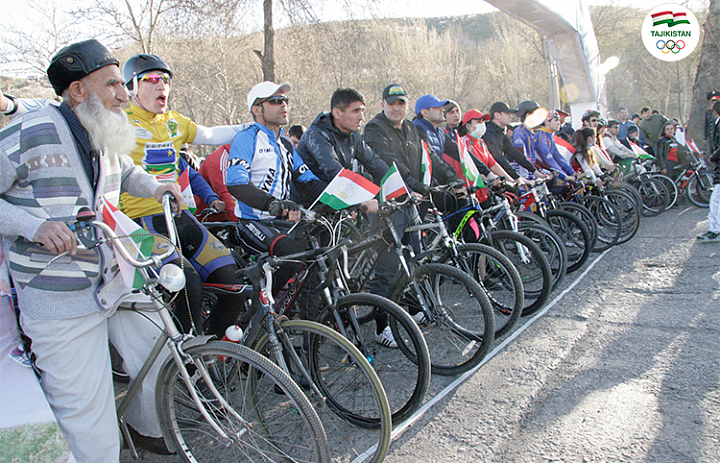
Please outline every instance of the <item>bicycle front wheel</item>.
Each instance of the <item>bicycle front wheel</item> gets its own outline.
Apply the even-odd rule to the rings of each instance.
[[[324,427],[309,401],[289,376],[267,359],[245,347],[227,342],[211,341],[206,344],[186,348],[183,357],[193,390],[199,397],[213,424],[207,420],[195,402],[177,364],[171,358],[164,366],[158,378],[156,401],[159,411],[160,422],[165,438],[185,462],[248,461],[283,461],[325,463],[331,462]],[[204,368],[218,394],[216,395],[201,373]],[[222,430],[226,436],[222,437],[213,425]]]
[[[388,399],[378,376],[362,353],[347,339],[327,326],[304,320],[292,320],[279,323],[276,335],[281,344],[284,358],[292,377],[306,389],[327,433],[333,461],[381,463],[386,456],[391,440],[392,422]],[[254,350],[268,356],[273,356],[270,339],[266,333],[254,346]],[[320,395],[314,394],[315,387]],[[304,376],[306,371],[311,377]]]
[[[413,314],[423,312],[428,319],[421,323],[420,327],[429,349],[433,373],[444,375],[456,375],[469,370],[478,365],[487,354],[492,346],[494,338],[494,318],[490,302],[480,286],[470,275],[446,264],[429,263],[414,267],[412,279],[403,274],[394,285],[391,291],[391,299]]]
[[[689,180],[686,186],[686,196],[691,203],[697,207],[708,208],[710,200],[714,187],[714,175],[710,172],[700,171],[694,173]]]
[[[392,414],[392,423],[400,423],[414,413],[421,405],[429,387],[431,367],[429,350],[422,333],[410,315],[395,303],[383,297],[366,293],[356,293],[340,297],[334,306],[326,308],[317,319],[319,323],[330,326],[344,335],[365,355],[380,379],[387,394]],[[399,348],[390,348],[374,342],[378,328],[381,332],[385,326],[389,327]]]

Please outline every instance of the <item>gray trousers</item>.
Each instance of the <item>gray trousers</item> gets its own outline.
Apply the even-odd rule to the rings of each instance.
[[[154,313],[139,314],[131,311],[119,311],[108,318],[99,313],[71,319],[51,320],[40,320],[21,315],[21,324],[24,331],[32,340],[32,349],[37,357],[36,365],[42,372],[41,386],[77,463],[118,463],[120,450],[120,437],[117,419],[108,343],[110,339],[125,361],[124,369],[132,378],[138,373],[160,334],[160,329],[148,320],[146,316],[162,326],[159,316]],[[166,347],[150,371],[125,415],[129,423],[141,434],[152,437],[162,437],[155,407],[155,382],[163,361],[170,353]]]

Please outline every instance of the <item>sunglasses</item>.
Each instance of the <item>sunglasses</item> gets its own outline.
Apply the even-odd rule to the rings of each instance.
[[[138,80],[141,81],[149,82],[153,84],[157,84],[162,80],[166,84],[170,83],[171,77],[168,73],[158,73],[152,72],[154,73],[147,73],[142,75]]]
[[[259,101],[258,104],[263,104],[261,103],[267,102],[273,105],[280,105],[283,103],[288,103],[289,99],[287,95],[276,95]]]
[[[593,118],[594,119],[590,119],[590,122],[596,123],[594,122],[599,122],[599,119]]]

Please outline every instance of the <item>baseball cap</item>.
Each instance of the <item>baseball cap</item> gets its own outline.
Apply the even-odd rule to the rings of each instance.
[[[522,102],[518,106],[516,110],[516,115],[521,117],[528,113],[531,113],[540,107],[535,101],[527,100]]]
[[[508,113],[513,113],[513,114],[517,111],[514,109],[509,108],[505,103],[501,102],[494,102],[489,111],[490,116],[491,115],[495,113],[501,112]]]
[[[485,114],[476,109],[469,109],[464,115],[462,119],[462,124],[467,124],[470,120],[474,119],[478,119],[484,121],[490,120],[490,114]]]
[[[47,70],[48,78],[54,89],[57,95],[61,95],[69,86],[72,82],[77,81],[87,76],[91,73],[103,67],[110,65],[114,65],[119,66],[119,61],[110,54],[109,50],[98,41],[94,39],[74,43],[63,48],[53,57]]]
[[[439,100],[436,96],[431,94],[427,94],[422,96],[418,98],[415,104],[415,111],[417,115],[424,109],[441,107],[445,106],[448,102],[448,100]]]
[[[407,93],[403,87],[398,84],[390,84],[383,90],[382,97],[387,103],[391,103],[399,99],[401,99],[406,102],[408,101]]]
[[[279,85],[272,82],[266,81],[258,84],[253,87],[248,94],[247,99],[248,109],[251,113],[251,109],[257,99],[267,98],[278,92],[285,93],[289,92],[291,88],[290,84],[284,83]]]

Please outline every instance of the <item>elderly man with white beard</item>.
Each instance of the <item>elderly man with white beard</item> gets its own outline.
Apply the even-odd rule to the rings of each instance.
[[[177,184],[161,185],[154,177],[135,165],[127,155],[135,146],[134,130],[122,109],[127,97],[118,62],[103,45],[94,39],[66,46],[51,60],[47,75],[56,92],[64,100],[60,106],[51,105],[19,116],[0,131],[0,232],[11,275],[18,295],[21,327],[31,339],[38,369],[42,372],[41,385],[77,462],[118,462],[120,450],[108,345],[109,338],[120,352],[131,377],[138,372],[160,332],[146,316],[128,311],[115,312],[118,299],[127,289],[118,273],[112,252],[107,244],[91,250],[78,246],[75,235],[66,224],[84,206],[99,212],[100,197],[116,205],[122,190],[139,197],[160,199],[165,191],[173,193],[182,208],[181,190]],[[154,385],[157,369],[148,376],[127,416],[141,445],[165,447],[155,439],[161,435],[154,404]],[[6,100],[0,109],[8,113]]]

